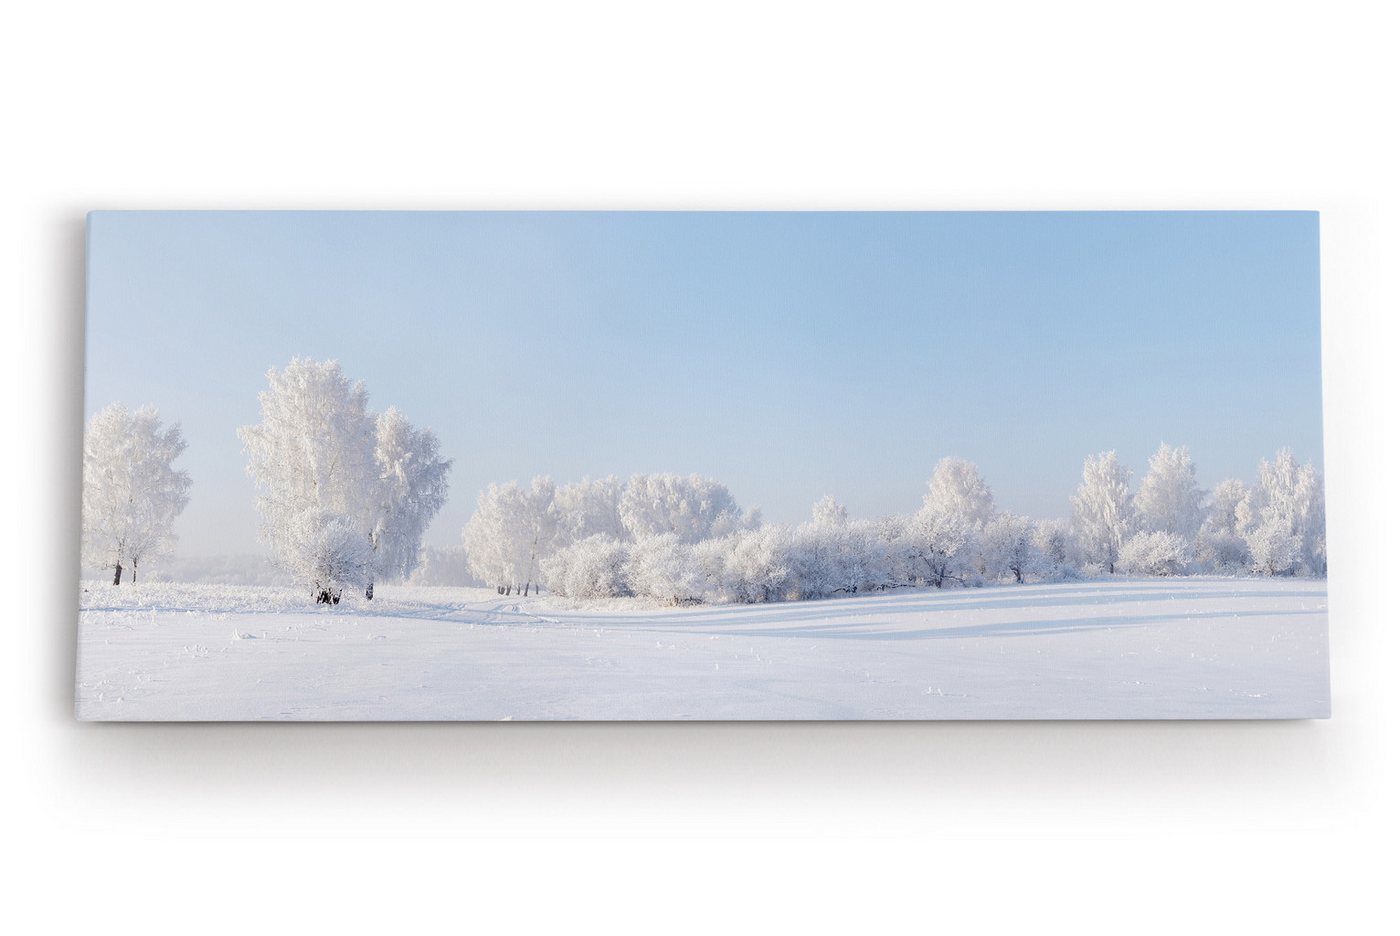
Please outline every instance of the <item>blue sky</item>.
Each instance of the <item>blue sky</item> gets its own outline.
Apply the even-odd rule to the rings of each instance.
[[[1259,459],[1283,446],[1322,466],[1318,220],[1311,212],[983,213],[744,213],[96,212],[89,219],[87,414],[113,401],[152,405],[184,427],[189,446],[180,463],[195,479],[190,504],[177,526],[181,551],[195,556],[259,551],[254,494],[235,429],[256,419],[266,371],[299,356],[334,359],[367,385],[375,410],[396,404],[417,424],[433,427],[454,464],[450,501],[429,532],[429,543],[453,543],[487,482],[549,474],[559,481],[641,471],[697,472],[726,481],[739,501],[778,521],[800,521],[817,498],[831,492],[858,517],[914,510],[937,458],[953,453],[977,461],[1002,507],[1038,516],[1063,516],[1086,454],[1114,447],[1139,476],[1160,441],[1190,446],[1206,486],[1228,476],[1251,478]]]

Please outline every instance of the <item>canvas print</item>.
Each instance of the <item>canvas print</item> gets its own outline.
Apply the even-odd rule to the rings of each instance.
[[[1230,719],[1327,717],[1329,697],[1317,214],[1297,212],[102,212],[90,214],[76,714],[86,720],[467,720]]]

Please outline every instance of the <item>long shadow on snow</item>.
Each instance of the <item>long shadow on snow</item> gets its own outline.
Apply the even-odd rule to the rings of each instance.
[[[1112,616],[1032,621],[992,622],[986,624],[912,630],[903,630],[885,621],[873,622],[867,625],[833,624],[767,629],[705,630],[706,636],[751,637],[781,637],[874,640],[913,640],[970,638],[992,636],[1017,637],[1141,627],[1156,624],[1214,619],[1306,615],[1319,613],[1311,610],[1259,611],[1222,611],[1141,616]],[[640,632],[675,634],[675,628],[642,628],[634,628]],[[882,626],[890,629],[874,630]]]
[[[725,605],[693,610],[660,609],[646,613],[574,612],[548,612],[548,616],[564,623],[599,626],[611,624],[617,626],[652,623],[678,627],[715,625],[728,626],[745,623],[788,623],[829,618],[835,613],[845,616],[863,614],[874,617],[884,614],[909,612],[952,613],[1102,605],[1120,603],[1215,601],[1224,599],[1325,598],[1327,592],[1310,590],[1280,591],[1184,592],[1178,588],[1144,596],[1142,589],[1119,589],[1054,595],[1005,595],[936,591],[913,594],[906,597],[880,597],[838,598],[777,604]],[[1183,612],[1168,617],[1202,616]]]
[[[584,612],[541,609],[542,614],[519,608],[519,602],[456,604],[425,604],[414,607],[354,606],[335,609],[312,606],[271,610],[241,607],[215,608],[190,608],[181,606],[81,607],[83,613],[146,612],[180,614],[266,615],[271,614],[330,618],[373,617],[486,624],[535,623],[627,627],[651,623],[677,627],[732,626],[749,622],[782,624],[826,619],[835,613],[872,615],[908,612],[954,613],[1099,605],[1130,601],[1134,603],[1251,598],[1326,598],[1325,586],[1316,589],[1263,591],[1214,590],[1204,586],[1217,583],[1228,586],[1230,580],[1214,580],[1188,586],[1127,584],[1098,588],[1081,584],[1011,586],[951,591],[926,589],[911,593],[840,597],[797,602],[748,605],[723,605],[700,609],[658,609],[640,613]],[[1185,612],[1165,618],[1204,617],[1210,614],[1189,615]],[[1271,612],[1223,612],[1227,614]],[[493,603],[495,607],[472,606]]]
[[[402,618],[425,620],[441,620],[455,614],[470,612],[485,614],[512,614],[507,611],[490,611],[459,605],[424,605],[414,608],[382,606],[372,607],[361,605],[332,608],[310,605],[274,609],[241,607],[198,607],[153,605],[131,606],[85,606],[79,608],[80,613],[107,613],[142,612],[171,614],[281,616],[312,616],[330,619],[359,617]],[[528,617],[539,617],[525,612],[513,612]]]

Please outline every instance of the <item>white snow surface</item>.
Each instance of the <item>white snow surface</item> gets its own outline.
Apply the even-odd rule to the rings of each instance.
[[[502,597],[490,589],[381,586],[372,602],[349,597],[336,608],[318,607],[300,590],[252,586],[84,582],[81,591],[76,710],[86,720],[600,720],[1312,718],[1330,714],[1325,580],[1192,578],[1137,580],[1117,577],[1100,581],[950,590],[910,590],[849,598],[776,604],[659,608],[625,598],[583,607],[549,597]]]

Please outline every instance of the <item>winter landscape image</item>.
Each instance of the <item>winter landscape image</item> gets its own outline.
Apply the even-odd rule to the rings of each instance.
[[[1320,718],[1329,716],[1318,220],[1313,212],[100,212],[90,214],[76,712],[82,720],[691,720]]]

